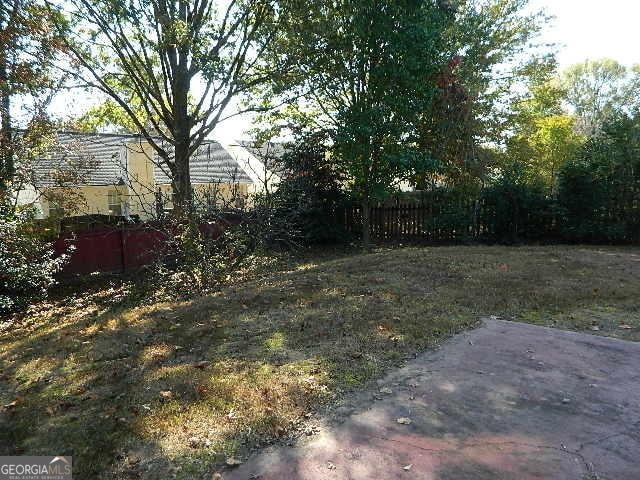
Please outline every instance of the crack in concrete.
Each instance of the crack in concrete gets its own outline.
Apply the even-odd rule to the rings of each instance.
[[[587,446],[603,442],[619,436],[628,436],[636,440],[636,436],[631,433],[640,427],[640,420],[635,422],[630,426],[619,432],[615,433],[602,437],[601,437],[582,443],[576,451],[581,451]]]

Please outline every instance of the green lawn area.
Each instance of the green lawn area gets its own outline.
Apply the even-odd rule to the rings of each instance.
[[[473,327],[482,316],[492,316],[639,341],[640,333],[640,248],[553,247],[444,247],[383,250],[366,255],[340,255],[303,260],[279,271],[237,282],[214,295],[190,301],[136,306],[125,300],[109,306],[124,290],[106,289],[47,304],[0,335],[0,451],[4,454],[73,454],[75,478],[207,478],[231,455],[242,459],[252,448],[296,435],[309,414],[352,389],[356,389],[420,351],[432,347],[462,329]]]

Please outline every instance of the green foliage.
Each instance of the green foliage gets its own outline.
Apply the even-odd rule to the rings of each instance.
[[[482,191],[481,201],[485,206],[483,212],[485,216],[484,223],[490,227],[484,236],[485,239],[502,243],[513,243],[548,239],[551,235],[553,212],[553,203],[544,184],[532,182],[527,178],[526,173],[523,169],[516,165],[511,168],[502,172],[498,178]]]
[[[564,238],[573,241],[606,242],[629,241],[640,241],[640,123],[638,118],[622,115],[604,125],[601,133],[589,139],[573,159],[564,166],[560,173],[558,202],[562,217],[561,227]]]
[[[276,191],[269,196],[262,196],[259,200],[258,208],[266,208],[269,213],[269,228],[264,230],[266,244],[271,245],[290,246],[334,243],[347,240],[347,234],[336,218],[337,213],[342,205],[347,201],[346,194],[341,185],[341,177],[326,154],[326,150],[312,139],[292,146],[281,160],[282,165],[279,169],[282,179]]]
[[[582,132],[588,135],[594,134],[608,121],[613,119],[619,111],[630,113],[639,107],[640,84],[638,66],[630,69],[614,60],[605,58],[597,60],[590,60],[570,66],[563,74],[561,78],[566,94],[566,99],[580,120],[580,127]]]
[[[505,118],[514,85],[547,65],[533,44],[545,16],[527,10],[528,0],[465,0],[453,2],[415,1],[374,2],[367,0],[305,2],[291,0],[281,2],[284,24],[270,54],[276,63],[282,56],[291,59],[294,67],[266,96],[271,106],[288,94],[294,99],[266,119],[297,134],[312,131],[328,133],[331,141],[327,144],[337,167],[344,173],[347,184],[354,196],[367,201],[378,201],[395,190],[400,181],[408,179],[422,187],[436,182],[471,183],[487,175],[492,159],[480,145],[500,142],[501,136],[510,127]]]
[[[419,144],[437,159],[440,167],[436,172],[427,171],[425,176],[415,179],[420,186],[428,185],[436,178],[449,184],[469,184],[486,177],[492,166],[490,159],[480,146],[484,144],[501,144],[513,125],[508,121],[513,105],[515,86],[541,74],[549,68],[549,60],[545,57],[546,50],[539,49],[534,42],[545,20],[544,14],[527,9],[528,0],[463,0],[458,2],[445,21],[442,46],[444,60],[436,77],[437,91],[433,104],[421,114]]]
[[[3,2],[0,9],[0,66],[5,69],[0,85],[0,94],[9,96],[22,95],[33,95],[35,104],[41,103],[43,99],[37,97],[49,94],[48,90],[55,88],[59,78],[54,63],[62,47],[62,42],[58,31],[53,28],[53,23],[58,23],[63,29],[67,27],[66,21],[61,17],[60,13],[44,2],[36,0],[23,0],[14,2]]]
[[[394,181],[405,177],[429,159],[428,154],[418,151],[413,144],[418,113],[424,111],[432,101],[436,86],[427,79],[433,78],[443,63],[441,44],[445,13],[431,2],[410,0],[376,2],[369,0],[347,0],[338,2],[323,1],[310,3],[297,1],[283,2],[286,21],[282,37],[276,48],[280,55],[289,55],[296,59],[296,67],[284,88],[297,92],[308,92],[303,101],[289,107],[288,120],[328,133],[333,160],[346,178],[353,193],[361,198],[375,198],[392,189]]]
[[[511,160],[526,168],[526,174],[531,181],[540,181],[552,188],[556,183],[557,174],[562,165],[574,156],[579,147],[584,141],[584,137],[576,131],[575,118],[567,115],[553,115],[532,118],[526,135],[521,134],[511,139],[510,146]]]
[[[585,139],[577,130],[577,118],[564,112],[563,103],[567,92],[555,76],[555,64],[551,64],[550,69],[542,73],[536,73],[531,79],[526,93],[514,104],[511,125],[512,131],[506,142],[506,147],[503,157],[503,168],[510,169],[516,164],[531,183],[541,182],[551,189],[556,185],[558,172],[564,163],[571,159]]]
[[[46,295],[47,291],[55,282],[54,276],[62,267],[66,260],[66,256],[55,258],[50,244],[43,241],[31,230],[32,220],[30,212],[23,212],[13,215],[0,215],[0,314],[10,313],[24,308],[33,301]]]
[[[15,113],[20,112],[21,126],[41,123],[46,116],[46,109],[55,93],[64,81],[64,77],[56,68],[56,59],[62,47],[61,37],[52,24],[58,23],[61,31],[66,31],[68,25],[62,18],[58,11],[43,2],[36,0],[24,0],[11,2],[0,2],[0,208],[6,208],[12,202],[12,198],[21,185],[24,168],[18,155],[21,148],[20,141],[15,131],[18,125],[13,117]]]
[[[582,137],[575,131],[575,118],[565,115],[557,115],[537,119],[535,123],[536,131],[530,136],[529,141],[534,153],[533,166],[538,175],[549,185],[553,185],[559,168],[570,158],[574,155],[582,141]]]
[[[84,132],[96,132],[114,129],[129,133],[136,133],[137,127],[125,110],[115,102],[111,100],[106,100],[105,102],[91,107],[81,116],[73,121],[70,127]],[[140,118],[144,118],[145,113],[141,107],[135,108],[136,113]]]

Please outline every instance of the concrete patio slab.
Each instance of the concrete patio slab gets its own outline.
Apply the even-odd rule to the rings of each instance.
[[[379,382],[379,391],[362,394],[352,402],[356,410],[342,424],[326,426],[314,437],[300,441],[298,446],[273,448],[253,457],[239,468],[224,474],[225,480],[253,479],[268,480],[370,479],[477,480],[589,479],[626,480],[640,478],[640,344],[516,323],[488,320],[480,328],[457,336],[437,350],[423,355]]]
[[[317,435],[300,440],[295,447],[275,447],[256,455],[239,467],[223,474],[225,480],[253,479],[270,480],[370,479],[475,480],[591,479],[622,480],[640,479],[640,344],[528,325],[487,319],[480,328],[458,335],[435,351],[426,353],[381,381],[377,389],[354,396],[350,404],[354,411],[339,424],[331,423],[324,426]]]

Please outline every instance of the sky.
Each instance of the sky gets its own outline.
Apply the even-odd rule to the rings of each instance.
[[[531,8],[537,10],[543,9],[554,17],[543,31],[541,40],[546,43],[553,43],[557,45],[557,58],[561,69],[575,63],[590,59],[609,57],[627,65],[640,64],[640,0],[531,0]],[[219,125],[213,133],[214,137],[227,140],[247,138],[246,130],[251,129],[251,115],[245,115],[232,118]],[[58,105],[61,112],[74,111],[87,103],[80,93],[74,100],[73,94],[63,100],[64,105]]]
[[[640,0],[532,0],[532,8],[543,9],[555,17],[543,32],[543,40],[558,44],[558,60],[561,68],[588,59],[609,57],[627,65],[640,64],[640,27],[637,23],[640,19]]]

